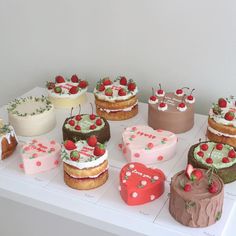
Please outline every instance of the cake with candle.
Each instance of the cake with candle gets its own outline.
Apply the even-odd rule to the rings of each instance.
[[[170,189],[169,210],[170,213],[174,219],[185,226],[197,228],[210,226],[220,220],[222,213],[224,198],[224,184],[221,178],[215,174],[214,174],[212,170],[208,171],[204,169],[195,168],[194,169],[190,163],[185,170],[181,171],[174,175],[171,179]]]
[[[232,182],[236,180],[236,154],[235,149],[234,147],[227,144],[212,142],[214,141],[207,141],[203,142],[200,142],[192,146],[189,151],[188,156],[188,163],[192,164],[194,166],[192,167],[208,169],[214,168],[216,170],[216,174],[220,176],[224,182],[225,183],[227,183]]]
[[[185,132],[189,130],[193,127],[194,123],[194,107],[195,99],[192,94],[194,90],[193,88],[189,93],[189,88],[185,87],[178,89],[174,92],[166,92],[161,88],[161,84],[158,90],[153,89],[152,96],[150,96],[148,103],[148,125],[154,129],[161,129],[170,131],[176,133],[181,133]]]
[[[99,116],[103,117],[108,120],[125,120],[134,117],[138,112],[138,101],[137,94],[138,90],[136,84],[133,80],[128,80],[125,76],[121,76],[112,81],[108,78],[103,79],[98,82],[94,90],[95,101],[96,107],[96,112]]]
[[[104,145],[97,142],[96,136],[91,136],[86,140],[82,140],[75,142],[68,140],[65,141],[61,152],[61,157],[63,161],[64,173],[64,180],[67,185],[72,188],[80,190],[87,190],[91,189],[96,188],[102,185],[107,181],[108,177],[108,163],[107,156],[108,158],[108,153]]]
[[[55,81],[49,82],[47,82],[47,85],[49,100],[54,104],[55,108],[69,108],[78,106],[86,101],[86,93],[88,86],[88,81],[79,79],[77,75],[73,75],[70,79],[65,79],[63,76],[59,75],[55,77]]]
[[[223,143],[225,143],[233,146],[236,147],[236,97],[234,96],[230,96],[227,98],[220,98],[217,103],[213,103],[212,107],[210,108],[208,120],[207,135],[208,139],[212,141]]]
[[[56,119],[55,110],[53,105],[45,96],[37,97],[30,96],[28,97],[21,98],[13,100],[8,106],[8,116],[9,122],[13,127],[17,135],[22,136],[38,136],[49,132],[55,127],[56,123]]]
[[[93,135],[95,135],[98,141],[99,142],[104,144],[105,142],[109,141],[110,137],[110,128],[109,124],[105,118],[99,116],[94,114],[92,105],[91,103],[92,109],[92,110],[91,114],[80,114],[80,110],[78,114],[74,115],[71,114],[65,121],[63,125],[62,131],[63,133],[63,140],[71,140],[75,141],[82,140],[87,140],[87,138]]]
[[[1,118],[0,120],[0,160],[3,160],[10,156],[15,150],[17,145],[17,140],[16,135],[12,126],[8,124],[5,124]]]

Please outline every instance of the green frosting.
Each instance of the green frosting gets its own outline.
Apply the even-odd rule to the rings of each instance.
[[[80,116],[83,118],[79,121],[76,120],[74,116],[73,119],[75,121],[75,125],[73,126],[72,126],[68,123],[64,126],[68,129],[72,131],[84,133],[88,133],[92,131],[98,131],[102,129],[105,125],[105,123],[103,119],[98,116],[93,120],[90,120],[89,114],[85,114]],[[102,120],[102,124],[100,126],[96,125],[96,120],[100,118]],[[79,131],[75,129],[76,125],[78,125],[82,128]],[[96,127],[95,129],[91,130],[90,127],[91,125],[95,125]],[[69,122],[71,119],[68,120],[68,121]]]
[[[195,148],[194,151],[193,155],[196,160],[204,165],[208,167],[215,167],[216,169],[220,169],[230,167],[236,163],[236,158],[229,158],[230,161],[227,163],[223,163],[222,160],[223,157],[228,157],[228,152],[232,149],[233,149],[230,145],[224,144],[223,145],[223,149],[221,150],[217,150],[215,147],[217,143],[211,142],[206,142],[206,143],[208,146],[208,150],[205,151],[201,150],[201,148],[200,147],[202,143]],[[213,161],[213,163],[212,164],[208,164],[205,160],[209,157],[211,157]],[[200,150],[201,151],[204,153],[204,157],[202,157],[197,154]],[[212,149],[215,148],[214,150]]]

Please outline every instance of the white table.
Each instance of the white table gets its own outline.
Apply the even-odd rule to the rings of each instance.
[[[124,128],[134,124],[147,124],[147,104],[139,103],[139,114],[130,120],[118,122],[109,122],[111,127],[111,139],[108,144],[109,158],[110,167],[109,171],[110,175],[109,179],[105,185],[94,190],[84,191],[79,191],[71,189],[64,184],[62,166],[51,171],[31,176],[27,176],[18,168],[19,160],[19,144],[14,155],[7,159],[0,162],[0,196],[12,200],[73,220],[116,234],[125,234],[134,235],[138,233],[152,235],[224,235],[233,235],[234,231],[233,224],[236,218],[235,204],[236,198],[236,182],[225,186],[225,198],[223,214],[221,220],[214,225],[206,228],[198,229],[194,229],[183,226],[174,220],[170,215],[168,211],[168,200],[169,184],[171,176],[178,171],[185,168],[188,150],[191,145],[199,141],[199,137],[204,139],[207,122],[207,117],[202,115],[195,114],[195,124],[192,130],[186,133],[178,135],[179,140],[177,152],[174,158],[170,160],[155,166],[163,170],[167,177],[165,192],[159,199],[147,204],[139,206],[127,206],[120,197],[118,189],[119,182],[119,170],[126,162],[119,149],[118,145],[121,140],[121,134]],[[65,118],[69,116],[70,110],[56,110],[57,116],[57,127],[45,136],[53,138],[62,143],[62,133],[61,128]],[[31,95],[38,96],[36,95],[47,94],[45,89],[37,87],[23,96]],[[90,103],[86,103],[82,108],[82,113],[91,113]],[[7,121],[7,114],[5,106],[0,109],[0,116]],[[88,101],[94,102],[93,95],[88,92]],[[19,137],[20,142],[28,138]]]

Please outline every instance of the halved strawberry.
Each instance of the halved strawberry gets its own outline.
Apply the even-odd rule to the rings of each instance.
[[[196,180],[200,180],[203,176],[203,174],[201,170],[200,169],[196,169],[192,171],[191,176],[191,180],[194,180],[192,181]]]
[[[70,155],[70,159],[73,161],[78,161],[80,157],[80,153],[76,150],[75,150],[71,152]]]

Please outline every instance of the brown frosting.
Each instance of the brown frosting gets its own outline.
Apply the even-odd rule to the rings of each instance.
[[[180,223],[187,226],[192,227],[206,227],[215,223],[221,217],[224,197],[224,183],[217,175],[213,174],[212,180],[217,183],[218,187],[218,193],[210,193],[208,190],[208,177],[205,169],[201,169],[203,173],[203,177],[199,180],[191,181],[187,178],[184,171],[179,172],[172,177],[170,187],[170,192],[169,211],[172,216]],[[186,193],[180,183],[184,183],[191,182],[192,189]]]
[[[189,130],[193,127],[194,123],[194,104],[186,103],[187,109],[187,110],[182,112],[177,109],[178,104],[182,102],[182,97],[178,97],[173,93],[167,93],[166,96],[165,101],[168,105],[168,109],[165,111],[159,111],[158,108],[158,104],[149,104],[148,107],[148,125],[154,129],[162,129],[170,131],[176,133],[181,133],[185,132]],[[162,98],[159,98],[159,104],[162,100]]]

